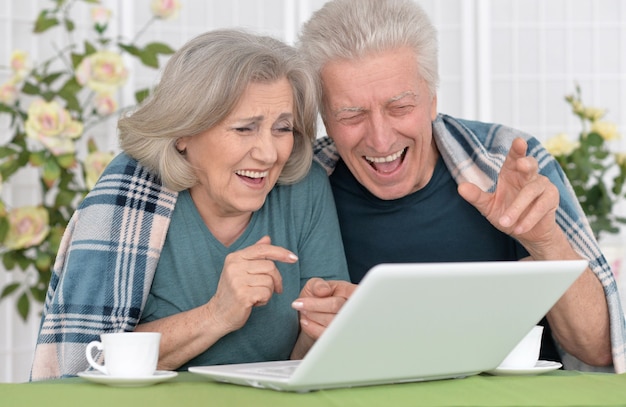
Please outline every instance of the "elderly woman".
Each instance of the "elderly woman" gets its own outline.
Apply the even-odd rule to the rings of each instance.
[[[118,122],[123,153],[114,159],[74,215],[63,238],[49,288],[31,374],[31,380],[70,376],[88,368],[84,346],[104,332],[129,331],[160,331],[162,335],[158,369],[184,369],[191,365],[221,364],[299,358],[305,354],[322,328],[316,323],[329,318],[300,319],[292,303],[329,299],[335,308],[347,298],[352,286],[344,282],[348,277],[332,195],[325,172],[316,164],[311,166],[317,114],[314,83],[292,48],[276,40],[235,30],[222,30],[205,33],[187,43],[171,58],[153,95],[138,109]]]

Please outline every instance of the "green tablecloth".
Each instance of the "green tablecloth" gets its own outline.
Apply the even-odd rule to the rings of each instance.
[[[320,391],[303,394],[286,393],[211,382],[206,378],[186,372],[167,382],[141,388],[118,388],[92,383],[76,378],[36,383],[0,384],[0,406],[70,407],[75,406],[98,407],[145,406],[149,407],[208,406],[222,407],[227,406],[270,406],[274,407],[289,406],[303,407],[310,406],[352,406],[356,407],[377,406],[500,406],[626,406],[626,375],[601,374],[558,371],[538,376],[497,376],[481,375],[460,379]]]

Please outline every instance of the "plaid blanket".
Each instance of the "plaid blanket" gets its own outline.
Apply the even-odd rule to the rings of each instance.
[[[112,162],[73,215],[66,230],[54,265],[45,303],[31,373],[31,380],[40,380],[74,375],[88,368],[85,356],[85,344],[98,339],[102,332],[132,331],[138,323],[150,288],[178,194],[162,186],[158,180],[144,168],[124,154],[120,154]]]
[[[626,323],[615,280],[610,267],[602,254],[570,184],[556,160],[545,150],[537,139],[527,134],[502,125],[463,120],[440,114],[433,123],[433,136],[446,165],[457,183],[472,182],[484,190],[491,192],[495,190],[498,175],[514,138],[519,137],[524,138],[528,144],[528,155],[535,157],[538,161],[540,173],[549,178],[557,187],[560,193],[560,202],[556,217],[557,222],[566,235],[574,249],[588,260],[590,267],[602,283],[609,309],[613,364],[612,369],[590,367],[561,349],[564,368],[573,370],[626,372]],[[314,148],[315,158],[331,174],[339,157],[331,138],[325,137],[317,140]]]

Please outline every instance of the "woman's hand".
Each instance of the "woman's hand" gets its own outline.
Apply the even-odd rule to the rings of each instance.
[[[297,261],[297,256],[285,248],[271,245],[270,237],[265,236],[253,245],[227,256],[216,293],[206,304],[184,312],[137,326],[136,331],[162,332],[158,366],[159,370],[174,370],[206,350],[225,335],[242,327],[249,317],[252,307],[266,304],[274,293],[282,293],[282,279],[275,265],[275,261],[293,263]]]
[[[274,262],[279,261],[287,263],[295,263],[298,258],[293,252],[281,247],[271,245],[271,240],[269,236],[265,236],[253,245],[228,255],[225,260],[224,267],[218,285],[217,292],[207,305],[214,322],[223,329],[225,333],[234,331],[242,327],[249,317],[253,307],[267,304],[274,293],[282,293],[282,278]]]

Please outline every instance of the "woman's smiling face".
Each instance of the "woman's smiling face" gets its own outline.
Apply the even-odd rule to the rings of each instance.
[[[291,154],[294,143],[293,126],[293,96],[291,84],[284,78],[275,82],[267,83],[251,82],[233,111],[218,125],[198,135],[185,137],[178,140],[177,148],[186,150],[186,157],[195,169],[199,183],[190,189],[195,205],[209,210],[218,216],[233,216],[250,213],[259,209],[276,182]]]

